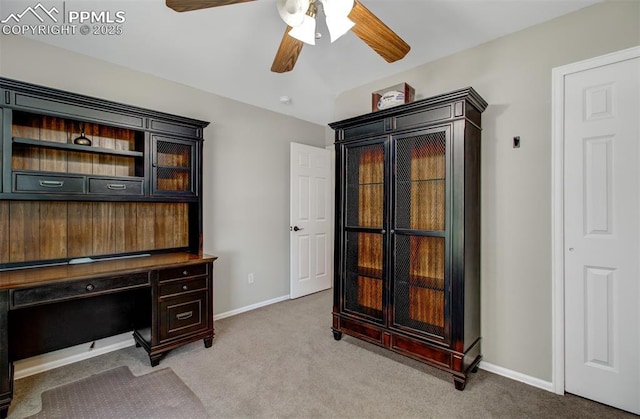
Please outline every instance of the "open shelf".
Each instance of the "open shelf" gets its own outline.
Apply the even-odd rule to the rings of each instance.
[[[76,144],[71,144],[49,141],[26,138],[18,137],[13,137],[14,144],[18,144],[62,150],[67,150],[91,153],[99,154],[103,154],[132,157],[144,157],[144,152],[125,150],[118,150],[100,147],[78,145]]]

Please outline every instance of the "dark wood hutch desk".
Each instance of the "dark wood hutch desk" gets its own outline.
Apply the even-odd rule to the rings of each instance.
[[[154,367],[166,352],[181,345],[203,339],[206,347],[211,346],[214,333],[212,277],[214,257],[202,255],[203,227],[202,180],[204,130],[209,122],[119,103],[0,77],[0,418],[7,416],[13,393],[13,361],[133,330],[136,344],[146,350]],[[85,258],[121,258],[83,264],[67,264]]]

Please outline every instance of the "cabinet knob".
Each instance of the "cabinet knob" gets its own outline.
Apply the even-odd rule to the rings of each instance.
[[[87,284],[85,288],[86,290],[87,291],[93,291],[95,288],[96,287],[92,284],[88,284],[88,286]]]
[[[181,273],[185,276],[189,275],[188,274],[188,271],[186,270],[185,270]]]
[[[187,285],[183,285],[182,288],[182,290],[188,290],[188,286]]]

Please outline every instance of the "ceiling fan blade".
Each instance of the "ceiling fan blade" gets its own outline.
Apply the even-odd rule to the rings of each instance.
[[[293,28],[291,26],[287,26],[272,65],[271,68],[271,72],[282,73],[287,72],[292,70],[303,47],[304,43],[288,35],[289,31]]]
[[[355,4],[348,17],[356,24],[352,30],[357,36],[367,44],[388,62],[393,62],[401,59],[410,51],[410,46],[370,11],[357,0],[355,0]]]
[[[255,0],[166,0],[166,5],[170,8],[178,12],[190,11],[233,4],[246,2]]]

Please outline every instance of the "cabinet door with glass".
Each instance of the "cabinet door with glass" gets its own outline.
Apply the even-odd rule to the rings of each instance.
[[[450,125],[394,137],[395,177],[393,229],[394,245],[392,293],[393,297],[392,326],[413,333],[417,333],[438,341],[448,340],[449,333],[446,327],[449,307],[448,300],[448,229],[449,173]]]
[[[344,150],[345,171],[344,200],[345,215],[343,220],[344,226],[342,239],[345,252],[343,271],[342,293],[344,311],[379,322],[383,322],[383,303],[385,295],[385,248],[384,244],[386,211],[385,199],[386,179],[386,142],[384,138],[377,141],[369,141],[365,144],[361,143],[345,145]]]
[[[152,167],[151,190],[153,195],[196,196],[197,189],[195,183],[196,141],[184,139],[180,139],[156,135],[152,135],[152,145],[153,149],[152,158]]]

